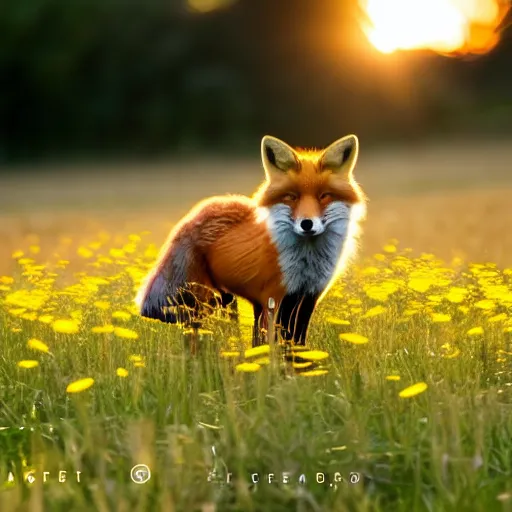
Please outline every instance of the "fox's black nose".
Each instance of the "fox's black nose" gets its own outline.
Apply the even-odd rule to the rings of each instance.
[[[303,219],[300,224],[301,227],[304,232],[309,232],[312,230],[313,226],[313,221],[310,219]]]

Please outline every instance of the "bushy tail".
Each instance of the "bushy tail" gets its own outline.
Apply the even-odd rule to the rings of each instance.
[[[192,249],[185,243],[180,243],[176,240],[172,240],[164,246],[156,263],[142,284],[137,294],[135,301],[142,316],[160,320],[169,323],[175,323],[179,321],[178,315],[169,309],[178,305],[193,307],[186,292],[187,286],[187,278],[189,274],[189,265]]]
[[[136,302],[142,316],[152,318],[171,323],[186,322],[201,313],[203,304],[219,305],[217,294],[212,291],[217,288],[212,281],[204,253],[205,248],[214,242],[235,225],[240,223],[253,215],[253,203],[247,198],[234,196],[226,198],[210,198],[196,205],[182,221],[174,228],[162,250],[155,265],[143,283],[136,297]],[[235,299],[231,294],[220,292],[220,305],[225,307]],[[177,312],[169,311],[170,307],[178,310]]]

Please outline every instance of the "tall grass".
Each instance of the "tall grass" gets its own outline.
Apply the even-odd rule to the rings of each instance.
[[[392,243],[367,261],[356,265],[334,286],[313,317],[306,353],[296,352],[291,363],[263,349],[249,350],[252,314],[242,301],[239,327],[218,311],[200,331],[197,355],[190,357],[190,334],[181,328],[139,318],[132,304],[135,289],[157,254],[141,233],[116,245],[105,235],[73,248],[74,258],[38,262],[38,245],[16,252],[17,273],[0,278],[0,337],[2,345],[0,378],[0,510],[198,511],[431,510],[512,510],[511,272],[488,264],[443,263],[430,254],[415,259]],[[129,471],[135,464],[148,464],[153,477],[143,486],[132,482]],[[66,471],[66,482],[59,482],[59,471]],[[256,472],[260,483],[251,483]],[[35,481],[26,481],[30,471]]]

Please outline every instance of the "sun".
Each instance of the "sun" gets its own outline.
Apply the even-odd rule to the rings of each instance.
[[[364,14],[361,24],[368,39],[376,49],[383,53],[392,53],[398,50],[413,50],[426,49],[445,54],[467,54],[486,53],[496,46],[499,40],[498,28],[510,8],[510,3],[499,0],[358,0]]]

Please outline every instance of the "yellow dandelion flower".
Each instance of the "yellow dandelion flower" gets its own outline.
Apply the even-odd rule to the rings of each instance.
[[[38,366],[39,364],[39,362],[35,360],[22,360],[17,363],[17,365],[18,367],[26,369],[30,369]]]
[[[268,344],[252,348],[246,350],[244,355],[247,358],[269,354],[270,348]]]
[[[464,314],[467,314],[469,311],[469,307],[465,306],[459,306],[458,309],[460,311]]]
[[[183,332],[183,334],[187,335],[196,333],[200,335],[213,335],[213,331],[205,329],[200,328],[198,329],[193,329],[189,328],[191,329],[185,329]]]
[[[303,372],[302,371],[299,375],[306,377],[320,376],[328,373],[328,370],[322,369],[316,369],[318,370],[314,370]]]
[[[96,301],[92,304],[97,308],[103,310],[107,310],[111,307],[110,303],[111,302],[98,300],[99,301]]]
[[[448,290],[448,292],[445,297],[449,302],[455,303],[459,303],[463,302],[469,291],[465,289],[460,287],[453,287]]]
[[[361,335],[354,333],[341,333],[343,334],[339,334],[339,338],[342,340],[355,344],[363,344],[368,343],[369,339]]]
[[[382,306],[378,305],[370,309],[364,314],[360,317],[363,318],[368,318],[377,316],[382,314],[386,312],[386,308]]]
[[[411,278],[408,283],[408,287],[413,290],[422,293],[426,292],[433,284],[432,280],[427,278]]]
[[[362,300],[357,298],[351,298],[353,299],[349,299],[347,302],[348,305],[356,306],[360,306],[362,304]]]
[[[43,341],[33,338],[28,340],[27,345],[30,348],[34,350],[40,351],[45,353],[49,353],[49,348]]]
[[[138,339],[139,335],[134,331],[130,329],[118,327],[114,327],[114,334],[119,337],[121,338],[130,339]]]
[[[54,331],[58,333],[74,334],[78,333],[79,329],[78,323],[74,320],[59,319],[53,322],[52,326]]]
[[[384,302],[388,299],[390,295],[398,291],[399,287],[396,282],[387,281],[389,282],[384,282],[378,285],[372,285],[367,288],[365,292],[368,297],[372,299]]]
[[[334,451],[343,451],[347,449],[347,447],[346,445],[342,445],[342,446],[333,447],[329,450]]]
[[[426,383],[424,382],[420,382],[401,390],[398,397],[405,398],[413,397],[425,391],[428,387]]]
[[[475,327],[468,330],[467,333],[469,335],[476,335],[483,334],[484,331],[482,327],[478,326],[479,327]]]
[[[505,327],[503,330],[503,332],[508,333],[508,332],[512,332],[512,326],[507,326],[509,327]]]
[[[19,316],[23,314],[26,310],[26,308],[12,308],[8,310],[9,313],[15,316]]]
[[[141,361],[137,361],[135,362],[134,363],[134,367],[144,367],[146,366],[145,362]]]
[[[380,273],[380,270],[376,267],[374,267],[370,266],[372,267],[367,267],[362,270],[362,275],[367,276],[375,275]]]
[[[20,250],[19,250],[12,252],[12,258],[14,259],[18,259],[23,257],[24,256],[24,252]]]
[[[13,327],[12,326],[11,331],[14,333],[21,332],[22,330],[21,328]]]
[[[389,375],[384,378],[389,381],[398,381],[402,378],[398,375]]]
[[[317,361],[325,359],[329,357],[328,353],[324,351],[315,350],[311,350],[309,351],[305,351],[300,353],[300,358],[301,358],[313,361]]]
[[[155,244],[149,244],[149,245],[146,249],[143,255],[145,259],[146,258],[152,260],[157,257],[159,253],[159,249],[157,248]]]
[[[141,362],[143,360],[141,356],[139,355],[130,355],[128,359],[132,362]]]
[[[450,322],[452,317],[448,314],[438,313],[433,313],[432,316],[432,321],[436,323],[439,323]]]
[[[240,352],[238,351],[223,351],[220,353],[221,357],[227,358],[234,357],[238,357],[240,356]]]
[[[306,362],[300,363],[293,363],[293,365],[292,365],[294,369],[299,369],[306,368],[313,365],[314,364],[310,361]]]
[[[383,247],[383,251],[391,254],[394,253],[396,253],[397,249],[395,245],[389,244],[388,244]]]
[[[381,262],[386,260],[386,256],[383,254],[378,253],[373,255],[374,259]]]
[[[494,309],[496,305],[494,301],[489,299],[485,299],[477,302],[473,305],[477,308],[487,310]]]
[[[136,244],[132,243],[128,243],[123,246],[122,249],[125,253],[132,254],[136,251],[137,247],[136,248]]]
[[[14,278],[9,276],[1,276],[0,279],[0,283],[1,283],[6,285],[13,284],[14,280]]]
[[[235,367],[237,371],[242,372],[257,372],[261,367],[262,366],[256,363],[251,363],[245,362],[239,364]]]
[[[109,252],[110,256],[117,259],[121,259],[125,258],[125,254],[123,250],[121,249],[116,248],[112,248]]]
[[[33,311],[31,312],[26,312],[21,315],[20,314],[20,318],[31,321],[35,321],[37,318],[37,313]]]
[[[350,321],[340,319],[330,316],[326,318],[326,320],[327,322],[335,325],[350,325]]]
[[[87,259],[91,258],[94,254],[94,252],[86,247],[81,246],[81,247],[78,248],[77,253],[80,257]]]
[[[507,320],[507,316],[505,313],[501,313],[488,318],[488,322],[494,323],[501,322]]]
[[[94,379],[90,378],[85,378],[83,379],[77,380],[69,384],[66,389],[66,392],[71,393],[76,393],[81,392],[91,387],[94,383]]]
[[[128,371],[124,368],[120,367],[116,369],[116,375],[123,378],[128,376]]]
[[[38,321],[45,324],[50,324],[53,320],[54,319],[53,315],[41,315],[40,317],[39,315]]]
[[[114,332],[114,326],[111,324],[107,324],[105,325],[92,327],[91,330],[92,333],[110,333]]]
[[[132,315],[130,313],[123,311],[116,311],[112,313],[112,318],[113,318],[124,321],[130,320]]]

